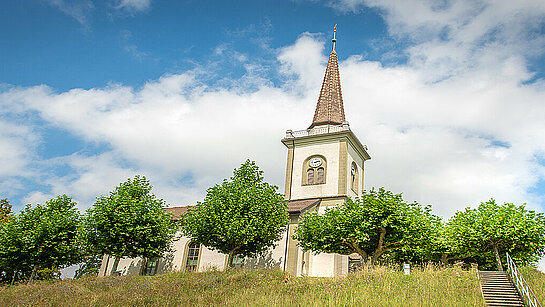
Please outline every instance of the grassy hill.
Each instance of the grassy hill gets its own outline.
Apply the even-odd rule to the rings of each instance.
[[[405,276],[402,272],[390,268],[380,267],[372,270],[368,269],[350,275],[346,278],[290,278],[281,271],[270,270],[190,273],[173,273],[156,276],[132,276],[97,278],[86,278],[78,280],[50,281],[42,281],[34,284],[0,288],[0,306],[184,306],[188,305],[207,306],[213,305],[272,306],[464,306],[484,306],[475,271],[465,271],[458,268],[438,269],[431,267],[420,269],[413,269],[410,276]],[[545,275],[533,269],[529,268],[524,270],[530,282],[542,285],[535,290],[543,294]]]
[[[519,270],[527,282],[539,301],[543,305],[545,302],[545,273],[539,271],[535,268],[531,267],[524,267]]]

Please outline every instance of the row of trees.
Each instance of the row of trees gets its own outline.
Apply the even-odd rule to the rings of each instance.
[[[198,243],[229,255],[228,263],[232,266],[234,255],[243,257],[256,256],[273,246],[280,238],[288,222],[287,207],[276,186],[264,182],[263,173],[254,162],[247,160],[229,179],[208,189],[204,201],[189,210],[182,218],[182,224],[174,224],[171,216],[165,212],[166,203],[151,193],[152,186],[146,178],[137,176],[120,184],[109,195],[98,197],[94,205],[82,215],[76,208],[76,203],[64,194],[48,201],[43,205],[27,206],[18,214],[13,214],[7,200],[0,201],[0,281],[7,282],[55,277],[62,268],[78,263],[82,264],[77,276],[97,272],[102,254],[115,256],[112,272],[116,270],[121,257],[140,257],[145,260],[160,257],[167,251],[177,229]],[[477,208],[458,212],[445,223],[431,212],[431,207],[403,201],[402,196],[381,188],[363,193],[361,197],[347,200],[345,204],[327,210],[322,214],[307,212],[302,215],[294,237],[303,249],[310,251],[347,254],[358,253],[366,261],[405,261],[422,262],[433,261],[447,263],[454,261],[476,262],[485,267],[496,264],[500,270],[503,255],[507,250],[519,263],[531,263],[545,253],[545,215],[511,204],[497,205],[494,200],[483,203]]]
[[[543,213],[538,213],[526,209],[524,205],[516,206],[510,203],[499,205],[493,200],[482,203],[475,209],[469,208],[458,212],[444,224],[439,217],[432,214],[429,206],[423,207],[417,203],[406,203],[400,194],[395,194],[382,188],[364,193],[361,197],[347,200],[346,204],[327,210],[323,215],[316,212],[307,213],[303,216],[296,231],[295,237],[303,249],[318,252],[338,253],[345,254],[357,253],[366,261],[376,262],[380,260],[393,262],[410,261],[422,263],[432,261],[445,264],[455,261],[478,263],[481,267],[502,269],[502,261],[505,257],[505,252],[509,252],[515,261],[524,264],[535,262],[545,254],[545,217]]]
[[[18,214],[12,214],[8,200],[2,200],[0,215],[0,282],[12,284],[17,281],[26,281],[30,282],[34,279],[48,279],[60,276],[60,269],[79,263],[81,268],[76,272],[76,277],[88,274],[96,274],[103,254],[115,256],[114,271],[120,257],[142,257],[146,259],[160,257],[168,248],[176,228],[170,215],[165,212],[166,203],[151,193],[151,185],[145,177],[136,176],[119,185],[107,196],[99,196],[94,205],[83,214],[80,213],[71,197],[63,195],[34,206],[28,205]]]

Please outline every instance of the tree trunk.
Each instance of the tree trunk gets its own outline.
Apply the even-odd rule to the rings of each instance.
[[[11,284],[9,285],[13,286],[15,278],[18,272],[18,270],[15,270],[12,277]]]
[[[443,265],[444,266],[448,265],[448,255],[446,253],[442,253],[441,257],[441,261]]]
[[[36,273],[36,266],[33,266],[33,268],[27,284],[31,284],[32,281],[34,276]]]
[[[110,275],[113,275],[116,270],[117,272],[117,269],[120,259],[119,257],[115,257],[115,259]]]
[[[499,271],[503,271],[503,268],[501,260],[499,253],[498,248],[496,244],[493,244],[493,245],[495,256],[497,262],[497,266]]]
[[[142,264],[140,272],[140,275],[145,275],[147,266],[149,259],[145,257],[142,260]]]
[[[231,250],[233,251],[230,251],[228,255],[227,268],[229,269],[233,268],[233,261],[235,254],[235,250]]]

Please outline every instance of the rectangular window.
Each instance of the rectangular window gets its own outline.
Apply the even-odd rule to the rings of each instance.
[[[192,242],[188,247],[188,252],[186,266],[186,271],[195,271],[197,268],[199,253],[200,248],[199,244]]]
[[[241,268],[243,265],[243,257],[242,257],[239,255],[235,255],[233,258],[233,267],[237,268]]]

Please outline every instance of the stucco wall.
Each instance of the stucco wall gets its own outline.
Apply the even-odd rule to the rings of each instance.
[[[297,199],[318,197],[331,196],[337,195],[338,191],[339,147],[339,141],[334,141],[334,142],[322,144],[300,145],[295,147],[294,154],[293,169],[291,193],[291,199]],[[320,155],[324,156],[327,162],[326,184],[308,185],[302,185],[303,175],[303,166],[305,159],[313,155]]]

